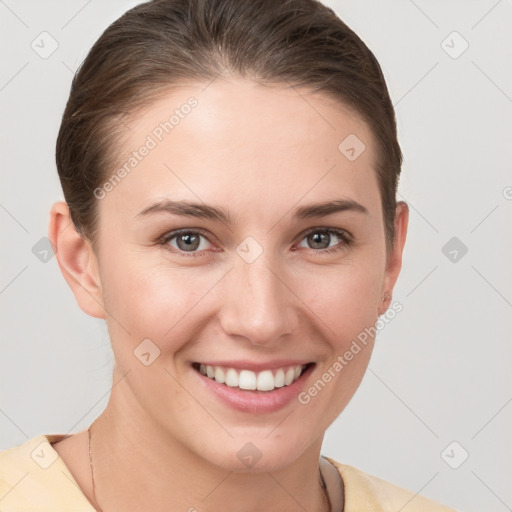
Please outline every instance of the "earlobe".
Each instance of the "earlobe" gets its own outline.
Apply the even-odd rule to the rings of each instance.
[[[389,256],[387,260],[385,274],[383,279],[381,292],[383,299],[378,308],[378,315],[383,315],[390,305],[393,290],[402,266],[402,257],[407,233],[409,214],[409,210],[408,206],[405,202],[401,201],[397,203],[395,218],[395,232],[393,246]]]
[[[72,291],[79,306],[85,313],[96,318],[105,318],[105,314],[97,259],[89,241],[82,237],[77,231],[71,219],[67,203],[60,201],[54,203],[50,211],[49,230],[49,238],[56,250],[56,256],[61,272]]]

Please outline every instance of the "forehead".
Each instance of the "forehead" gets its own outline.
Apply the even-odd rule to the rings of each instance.
[[[125,126],[118,126],[122,133],[119,149],[120,157],[105,179],[124,168],[123,177],[105,199],[118,208],[142,208],[152,201],[165,197],[203,201],[212,204],[231,204],[233,209],[247,209],[249,205],[266,203],[268,207],[261,215],[271,215],[273,205],[282,209],[298,203],[303,197],[306,202],[344,197],[367,202],[368,210],[379,198],[375,169],[375,149],[372,135],[366,123],[351,109],[340,102],[320,93],[312,94],[305,89],[283,85],[266,86],[253,81],[216,79],[211,83],[184,86],[171,91],[132,115]]]

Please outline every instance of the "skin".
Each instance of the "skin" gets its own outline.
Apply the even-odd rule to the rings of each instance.
[[[351,400],[366,370],[373,346],[373,339],[306,406],[295,400],[276,413],[254,414],[234,410],[204,391],[190,362],[249,359],[258,362],[290,357],[317,363],[304,389],[319,379],[362,331],[375,323],[390,305],[392,291],[400,270],[408,220],[407,204],[397,204],[394,246],[387,255],[380,195],[375,172],[375,143],[368,127],[351,109],[323,95],[284,86],[264,86],[253,81],[232,78],[175,89],[126,122],[118,167],[173,110],[193,95],[199,103],[99,204],[99,225],[96,250],[73,229],[65,202],[52,205],[49,231],[62,272],[83,312],[106,320],[115,357],[112,392],[107,407],[93,425],[93,452],[97,500],[103,510],[223,510],[226,503],[239,512],[296,511],[299,504],[310,512],[326,510],[319,481],[319,460],[324,432]],[[229,210],[234,223],[159,213],[136,217],[139,212],[162,198],[202,202]],[[88,498],[93,499],[86,431],[54,444]],[[317,218],[297,219],[292,214],[297,207],[341,198],[356,201],[368,212],[345,211]],[[181,228],[202,228],[207,234],[193,258],[180,253],[176,238],[167,244],[156,241],[162,235]],[[306,236],[312,228],[347,230],[354,242],[348,245],[334,235],[320,246]],[[356,134],[367,149],[352,163],[337,148],[348,134]],[[160,356],[148,367],[132,354],[141,341],[149,338],[160,350]],[[235,251],[247,236],[253,237],[264,252],[250,264]],[[247,469],[236,454],[249,441],[263,454],[256,465]],[[340,490],[330,486],[331,499]],[[325,254],[327,246],[341,250]]]

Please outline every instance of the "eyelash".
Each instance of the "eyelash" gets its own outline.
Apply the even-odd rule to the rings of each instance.
[[[310,249],[319,254],[331,254],[336,253],[352,245],[353,239],[349,233],[343,230],[328,228],[313,228],[304,234],[300,240],[301,242],[303,240],[311,234],[319,232],[334,235],[341,240],[341,245],[337,245],[326,249]],[[198,257],[202,256],[202,251],[188,252],[173,248],[169,248],[169,242],[181,234],[189,234],[200,235],[210,242],[207,235],[203,230],[197,229],[182,229],[182,230],[169,232],[159,239],[159,244],[167,247],[165,248],[173,253],[177,253],[185,257]]]

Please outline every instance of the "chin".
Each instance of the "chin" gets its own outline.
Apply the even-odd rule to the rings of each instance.
[[[225,442],[213,442],[205,449],[197,454],[212,464],[227,471],[252,473],[273,472],[283,469],[293,463],[305,453],[313,445],[313,441],[307,439],[302,435],[294,435],[283,428],[279,435],[269,435],[270,429],[252,429],[252,434],[239,435],[228,440],[224,435]],[[322,437],[321,436],[319,445],[320,449]]]

